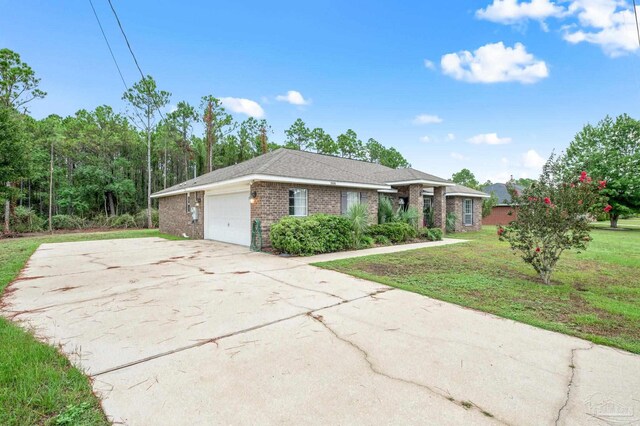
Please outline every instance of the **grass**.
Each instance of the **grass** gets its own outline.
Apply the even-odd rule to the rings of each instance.
[[[99,400],[93,395],[90,380],[77,369],[55,348],[37,341],[33,335],[4,318],[0,318],[0,425],[105,425],[109,424],[100,406]],[[108,232],[63,234],[0,240],[0,295],[18,275],[28,259],[42,243],[128,238],[153,237],[173,238],[162,234],[155,230],[129,230]]]
[[[625,231],[613,231],[595,228],[592,232],[593,240],[586,251],[581,253],[565,252],[552,278],[552,285],[544,285],[530,266],[526,264],[510,250],[508,243],[498,241],[495,227],[485,227],[479,232],[454,235],[471,241],[467,243],[390,254],[348,259],[322,263],[316,265],[388,285],[515,320],[539,327],[583,338],[601,344],[613,346],[640,354],[640,280],[637,275],[640,270],[640,229],[631,227],[639,220],[621,221],[619,226],[630,228]]]

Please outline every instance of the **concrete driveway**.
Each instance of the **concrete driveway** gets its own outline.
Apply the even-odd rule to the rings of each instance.
[[[640,421],[640,357],[565,336],[308,265],[300,261],[251,252],[241,247],[206,241],[169,241],[151,238],[42,245],[30,260],[20,279],[13,283],[5,297],[4,315],[33,328],[37,335],[60,348],[92,378],[107,415],[115,422],[134,425],[219,424],[593,424],[629,424]]]

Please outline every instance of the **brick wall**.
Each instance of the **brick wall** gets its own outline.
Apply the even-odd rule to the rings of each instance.
[[[159,199],[159,228],[160,232],[178,236],[182,236],[183,233],[194,239],[204,239],[204,192],[196,192],[190,194],[190,198],[191,206],[195,206],[197,199],[201,200],[198,207],[198,219],[196,223],[192,223],[192,214],[186,211],[186,194],[163,197]]]
[[[480,230],[483,223],[482,214],[482,199],[478,198],[470,198],[473,202],[473,225],[469,226],[464,225],[463,204],[464,197],[447,197],[446,204],[446,210],[447,214],[453,212],[456,216],[455,232],[461,232],[476,231]]]
[[[423,190],[423,185],[419,184],[409,185],[409,207],[413,207],[417,210],[419,214],[418,227],[423,227],[423,214],[424,204],[422,192]]]
[[[263,239],[263,246],[268,247],[270,243],[269,236],[270,226],[281,218],[289,215],[289,189],[307,189],[308,205],[308,214],[323,213],[337,215],[341,215],[341,195],[343,191],[356,191],[368,194],[368,209],[371,223],[377,223],[378,195],[377,190],[370,190],[324,186],[302,185],[285,183],[265,182],[257,182],[251,185],[251,191],[255,191],[257,198],[255,203],[251,205],[251,220],[257,219],[261,220]]]
[[[491,214],[483,219],[483,223],[486,225],[506,225],[510,222],[516,219],[517,215],[517,211],[512,209],[510,206],[494,206],[492,210]],[[513,214],[511,215],[507,214],[513,210]]]
[[[433,197],[432,206],[434,213],[434,226],[439,228],[445,231],[446,227],[446,219],[447,207],[445,193],[445,187],[435,187]]]

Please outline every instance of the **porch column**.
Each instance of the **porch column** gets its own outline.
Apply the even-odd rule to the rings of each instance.
[[[434,191],[433,202],[432,206],[434,213],[434,221],[435,227],[442,229],[443,233],[446,229],[446,206],[445,187],[434,187]]]
[[[415,208],[419,213],[418,227],[421,228],[424,226],[423,219],[423,212],[424,204],[422,192],[423,190],[423,185],[419,184],[414,184],[409,186],[409,207]]]

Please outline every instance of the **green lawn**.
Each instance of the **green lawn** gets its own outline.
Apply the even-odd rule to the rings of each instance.
[[[40,343],[30,334],[4,318],[0,318],[0,425],[109,425],[102,411],[98,400],[93,394],[89,380],[53,347]],[[132,238],[165,236],[154,230],[129,230],[112,232],[67,234],[0,240],[0,296],[11,281],[15,279],[32,253],[43,243],[123,238]]]
[[[411,251],[388,255],[378,255],[323,263],[316,265],[494,314],[544,328],[584,338],[597,343],[614,346],[640,354],[640,228],[624,231],[592,230],[593,239],[587,251],[582,253],[568,252],[562,257],[552,279],[553,285],[543,285],[531,267],[513,254],[507,243],[498,241],[495,227],[490,226],[479,232],[454,235],[471,241],[466,243]],[[639,220],[620,221],[620,227],[636,224]]]

